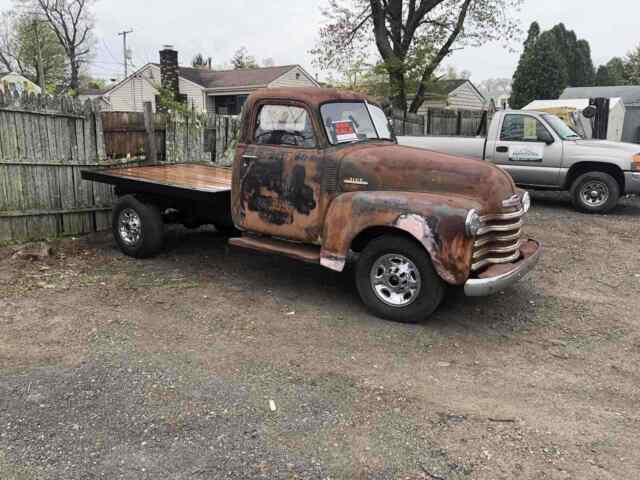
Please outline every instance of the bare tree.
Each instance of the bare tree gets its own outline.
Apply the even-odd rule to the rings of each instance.
[[[318,65],[327,68],[338,68],[347,64],[352,56],[361,52],[369,53],[369,45],[375,44],[388,76],[392,94],[391,99],[394,106],[406,112],[410,95],[415,93],[408,110],[415,113],[424,102],[426,89],[443,60],[456,49],[469,45],[479,45],[491,40],[509,39],[519,31],[518,22],[511,19],[511,14],[521,4],[523,0],[328,0],[328,7],[324,12],[327,22],[320,28],[320,41],[314,52]]]
[[[62,47],[63,47],[68,60],[70,73],[69,88],[76,91],[79,86],[81,69],[82,65],[87,62],[91,52],[92,42],[91,32],[93,28],[93,21],[89,9],[92,0],[35,0],[37,5],[48,21]]]

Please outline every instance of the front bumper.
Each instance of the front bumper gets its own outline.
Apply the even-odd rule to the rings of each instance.
[[[640,172],[624,172],[625,180],[625,194],[640,194]]]
[[[537,242],[533,240],[529,240],[520,247],[521,256],[519,260],[513,263],[507,264],[495,265],[489,268],[480,274],[478,278],[469,279],[465,284],[464,289],[466,295],[475,297],[490,295],[500,291],[523,278],[528,272],[532,270],[539,261],[542,251],[542,246]]]

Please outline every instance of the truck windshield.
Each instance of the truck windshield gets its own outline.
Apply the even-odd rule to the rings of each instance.
[[[582,137],[572,129],[564,122],[558,117],[554,115],[546,114],[542,116],[544,119],[563,140],[570,140],[581,139]]]
[[[377,106],[362,102],[337,102],[325,104],[321,108],[321,115],[329,139],[332,144],[346,143],[376,139],[392,140],[391,130],[384,112]]]

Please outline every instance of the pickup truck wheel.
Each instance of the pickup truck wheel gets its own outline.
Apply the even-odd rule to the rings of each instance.
[[[586,213],[605,213],[613,209],[617,204],[620,194],[620,189],[616,180],[609,174],[602,172],[588,172],[576,178],[571,188],[571,194],[574,207],[579,210]]]
[[[429,317],[438,307],[442,301],[445,289],[444,284],[435,271],[427,252],[415,242],[402,236],[384,235],[373,240],[368,244],[360,256],[355,271],[357,288],[363,301],[372,313],[382,318],[403,323],[417,323]]]
[[[120,248],[126,255],[137,258],[147,258],[156,254],[161,250],[163,243],[164,227],[160,211],[153,205],[145,204],[131,195],[127,195],[118,200],[113,210],[112,225],[113,234]]]

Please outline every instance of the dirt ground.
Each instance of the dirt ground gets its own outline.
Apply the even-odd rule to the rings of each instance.
[[[123,256],[107,235],[62,242],[48,260],[35,261],[11,257],[12,249],[0,250],[0,479],[216,479],[220,478],[445,479],[636,479],[640,470],[640,199],[628,199],[610,216],[589,216],[573,212],[565,195],[537,193],[526,232],[544,243],[545,254],[539,269],[516,286],[490,298],[471,299],[454,290],[431,321],[411,326],[387,322],[368,315],[360,303],[350,276],[289,260],[232,249],[213,231],[172,230],[167,250],[157,258],[140,262]]]

